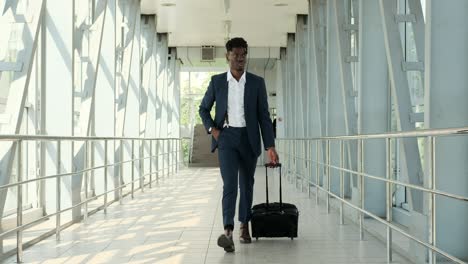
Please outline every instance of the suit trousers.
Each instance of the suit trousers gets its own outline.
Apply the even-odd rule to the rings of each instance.
[[[222,130],[218,139],[218,156],[221,174],[223,181],[222,211],[223,215],[223,223],[225,228],[234,228],[234,223],[235,209],[237,197],[237,191],[239,186],[240,194],[238,216],[238,220],[242,223],[248,223],[251,218],[251,211],[253,196],[254,176],[258,156],[253,152],[249,142],[246,128],[227,127]]]

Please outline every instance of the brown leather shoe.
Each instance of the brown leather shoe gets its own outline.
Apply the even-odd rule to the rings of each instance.
[[[252,241],[251,237],[249,233],[249,227],[248,223],[246,224],[241,224],[240,227],[240,243],[251,243]]]
[[[219,236],[217,242],[218,246],[224,248],[225,251],[230,253],[235,251],[235,248],[233,240],[231,235],[230,235],[223,234]]]

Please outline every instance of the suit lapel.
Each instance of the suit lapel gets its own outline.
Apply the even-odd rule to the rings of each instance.
[[[251,80],[250,75],[249,73],[246,73],[246,80],[244,92],[244,115],[247,116],[248,111],[250,104],[250,100],[252,92],[252,84]]]
[[[227,73],[225,73],[221,79],[222,81],[221,80],[220,94],[218,99],[217,100],[217,104],[221,104],[222,108],[222,113],[226,114],[227,113],[228,99],[228,88],[229,88],[227,80]],[[224,119],[224,115],[222,118]]]

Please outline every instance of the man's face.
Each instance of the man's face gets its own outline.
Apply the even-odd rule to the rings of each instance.
[[[245,66],[247,51],[245,48],[234,48],[226,54],[226,57],[229,63],[229,66],[231,70],[242,71],[244,71],[245,67]]]

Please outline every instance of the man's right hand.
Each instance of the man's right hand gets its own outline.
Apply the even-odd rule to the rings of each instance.
[[[217,130],[219,129],[213,127],[211,131],[211,133],[216,141],[218,141],[219,133],[220,135],[220,130]]]

